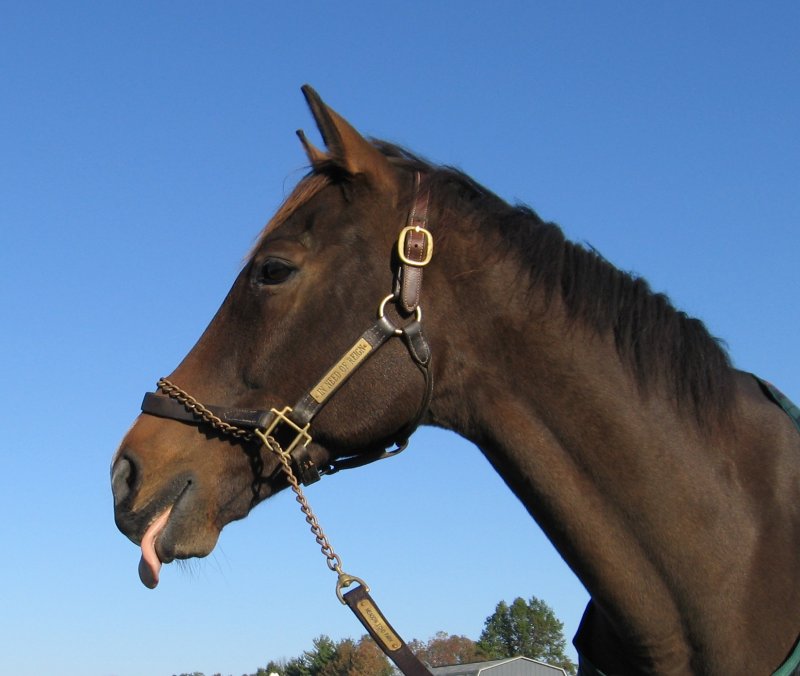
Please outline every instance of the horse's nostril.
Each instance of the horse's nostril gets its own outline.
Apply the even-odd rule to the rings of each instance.
[[[117,461],[112,469],[112,490],[114,497],[114,504],[119,505],[125,501],[135,491],[139,473],[135,461],[130,458],[130,456],[123,455]]]

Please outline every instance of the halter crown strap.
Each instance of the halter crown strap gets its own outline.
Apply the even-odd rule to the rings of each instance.
[[[399,293],[399,304],[405,312],[412,313],[419,305],[422,285],[423,269],[430,261],[433,254],[433,239],[427,227],[430,192],[420,173],[415,173],[415,197],[413,206],[409,214],[407,225],[402,231],[398,240],[398,254],[401,264],[398,271]]]

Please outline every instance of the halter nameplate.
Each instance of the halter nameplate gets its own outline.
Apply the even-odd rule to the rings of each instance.
[[[346,354],[341,361],[326,373],[318,384],[311,389],[310,394],[315,401],[320,404],[324,403],[333,392],[340,387],[368,355],[373,348],[366,339],[360,338]]]

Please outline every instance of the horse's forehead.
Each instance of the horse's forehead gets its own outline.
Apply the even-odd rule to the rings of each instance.
[[[362,222],[362,218],[354,217],[354,213],[362,217],[378,206],[379,202],[371,198],[368,192],[357,188],[352,189],[323,174],[312,174],[302,180],[271,218],[260,235],[251,254],[256,253],[265,243],[273,238],[282,236],[307,238],[312,236],[322,247],[329,238],[351,237],[355,235],[346,228],[347,223]],[[372,223],[373,219],[368,216],[366,222]]]
[[[261,248],[267,239],[273,235],[283,226],[290,222],[302,225],[302,210],[310,213],[309,206],[327,186],[331,185],[331,181],[323,175],[317,174],[312,174],[302,179],[273,215],[262,230],[247,258],[252,258]]]

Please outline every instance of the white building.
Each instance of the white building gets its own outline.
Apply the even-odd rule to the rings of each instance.
[[[527,657],[515,657],[483,662],[429,668],[434,676],[568,676],[565,670]]]

